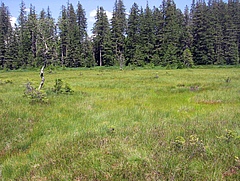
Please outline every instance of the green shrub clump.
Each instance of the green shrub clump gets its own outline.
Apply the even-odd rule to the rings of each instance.
[[[56,79],[55,82],[54,88],[52,90],[53,92],[58,93],[63,93],[70,94],[74,92],[68,83],[65,83],[65,85],[63,88],[63,81],[60,79]]]
[[[24,96],[30,99],[30,103],[48,103],[48,100],[46,95],[42,90],[38,90],[33,87],[29,81],[26,85],[26,90],[25,88]]]

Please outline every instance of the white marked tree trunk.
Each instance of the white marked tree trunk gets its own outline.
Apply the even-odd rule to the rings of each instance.
[[[44,68],[46,67],[47,59],[47,54],[49,50],[49,48],[47,44],[47,40],[53,38],[52,36],[46,39],[42,32],[40,28],[38,29],[40,34],[40,38],[43,42],[45,47],[44,53],[43,51],[45,61],[44,64],[41,69],[40,72],[41,81],[38,89],[39,91],[43,86],[45,81],[44,74]]]
[[[40,73],[41,80],[38,90],[39,90],[43,87],[45,79],[44,76],[44,69],[46,65],[45,63],[44,66],[41,68]]]
[[[100,47],[100,63],[99,63],[101,67],[102,65],[102,49]]]

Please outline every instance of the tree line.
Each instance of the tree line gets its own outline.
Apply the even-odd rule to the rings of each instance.
[[[103,7],[97,7],[97,11],[91,37],[87,33],[87,20],[85,11],[80,2],[75,7],[70,3],[61,7],[60,16],[56,22],[51,14],[49,7],[37,14],[33,5],[30,6],[30,10],[27,14],[25,3],[21,1],[18,23],[12,26],[10,20],[11,16],[7,6],[2,2],[0,9],[0,68],[16,69],[42,66],[46,61],[48,65],[58,66],[73,67],[110,66],[120,65],[120,67],[132,65],[133,66],[142,66],[149,64],[156,66],[168,66],[175,68],[190,67],[194,65],[236,65],[239,63],[240,49],[240,5],[239,0],[228,0],[228,3],[221,0],[193,0],[190,9],[187,5],[184,12],[177,8],[174,0],[162,0],[162,3],[157,7],[150,8],[147,3],[145,8],[139,7],[137,3],[133,4],[128,14],[122,0],[116,0],[113,6],[113,11],[112,18],[109,20]]]

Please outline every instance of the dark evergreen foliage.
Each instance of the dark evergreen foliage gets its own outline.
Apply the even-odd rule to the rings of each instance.
[[[125,60],[124,59],[125,38],[126,28],[126,18],[125,7],[122,0],[116,0],[115,3],[113,11],[113,16],[111,22],[111,27],[112,39],[113,45],[112,45],[115,58],[119,64],[121,68],[124,64]]]
[[[54,20],[49,7],[38,14],[36,14],[34,5],[30,5],[30,12],[26,13],[26,7],[23,0],[21,3],[17,25],[11,25],[10,17],[11,16],[7,6],[3,2],[0,7],[0,68],[13,69],[42,66],[44,63],[63,66],[72,67],[109,66],[119,65],[122,67],[126,65],[141,66],[148,64],[159,66],[166,66],[174,68],[191,67],[194,65],[235,65],[239,64],[240,51],[240,4],[239,0],[228,0],[227,2],[222,0],[193,0],[190,10],[187,5],[183,12],[177,8],[174,0],[162,0],[162,3],[151,9],[147,3],[145,8],[139,7],[137,3],[133,4],[127,16],[123,0],[116,0],[113,6],[113,15],[110,22],[103,7],[97,9],[96,21],[92,31],[93,35],[89,37],[87,33],[87,21],[85,11],[79,1],[75,7],[70,2],[66,6],[62,6],[61,15],[57,21]]]
[[[2,3],[0,9],[0,67],[8,67],[9,65],[10,58],[8,53],[8,49],[10,48],[12,32],[12,28],[10,22],[10,14],[7,7],[6,7],[4,3]]]
[[[106,13],[103,8],[104,7],[101,7],[97,9],[96,21],[93,28],[93,33],[94,51],[95,59],[98,66],[104,66],[102,65],[109,66],[113,65],[113,61],[114,59],[112,49],[112,44],[111,40],[110,27]]]
[[[140,21],[140,16],[139,18],[140,11],[138,6],[135,2],[130,10],[130,14],[127,23],[127,30],[126,32],[127,36],[126,40],[125,53],[126,65],[130,64],[134,64],[136,65],[139,63],[137,58],[136,55],[137,52],[136,52],[140,42],[140,29],[139,25]]]

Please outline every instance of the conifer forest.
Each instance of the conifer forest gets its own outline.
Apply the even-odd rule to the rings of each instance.
[[[29,14],[25,11],[26,7],[24,0],[20,3],[18,21],[13,27],[10,20],[11,14],[6,4],[2,3],[0,9],[0,68],[13,69],[39,67],[46,61],[48,65],[56,66],[73,67],[112,66],[142,66],[147,65],[178,68],[190,67],[194,65],[235,65],[239,64],[240,51],[240,4],[239,0],[229,0],[226,2],[222,0],[193,0],[190,8],[187,5],[183,12],[177,8],[174,0],[163,0],[151,8],[147,3],[145,7],[140,7],[136,2],[132,6],[128,13],[122,0],[116,0],[113,6],[113,17],[109,20],[103,7],[98,7],[94,25],[91,31],[91,36],[87,32],[87,20],[85,11],[80,2],[75,6],[70,3],[61,6],[61,11],[58,19],[53,19],[50,8],[43,10],[38,15],[35,10],[34,4],[30,6]]]

